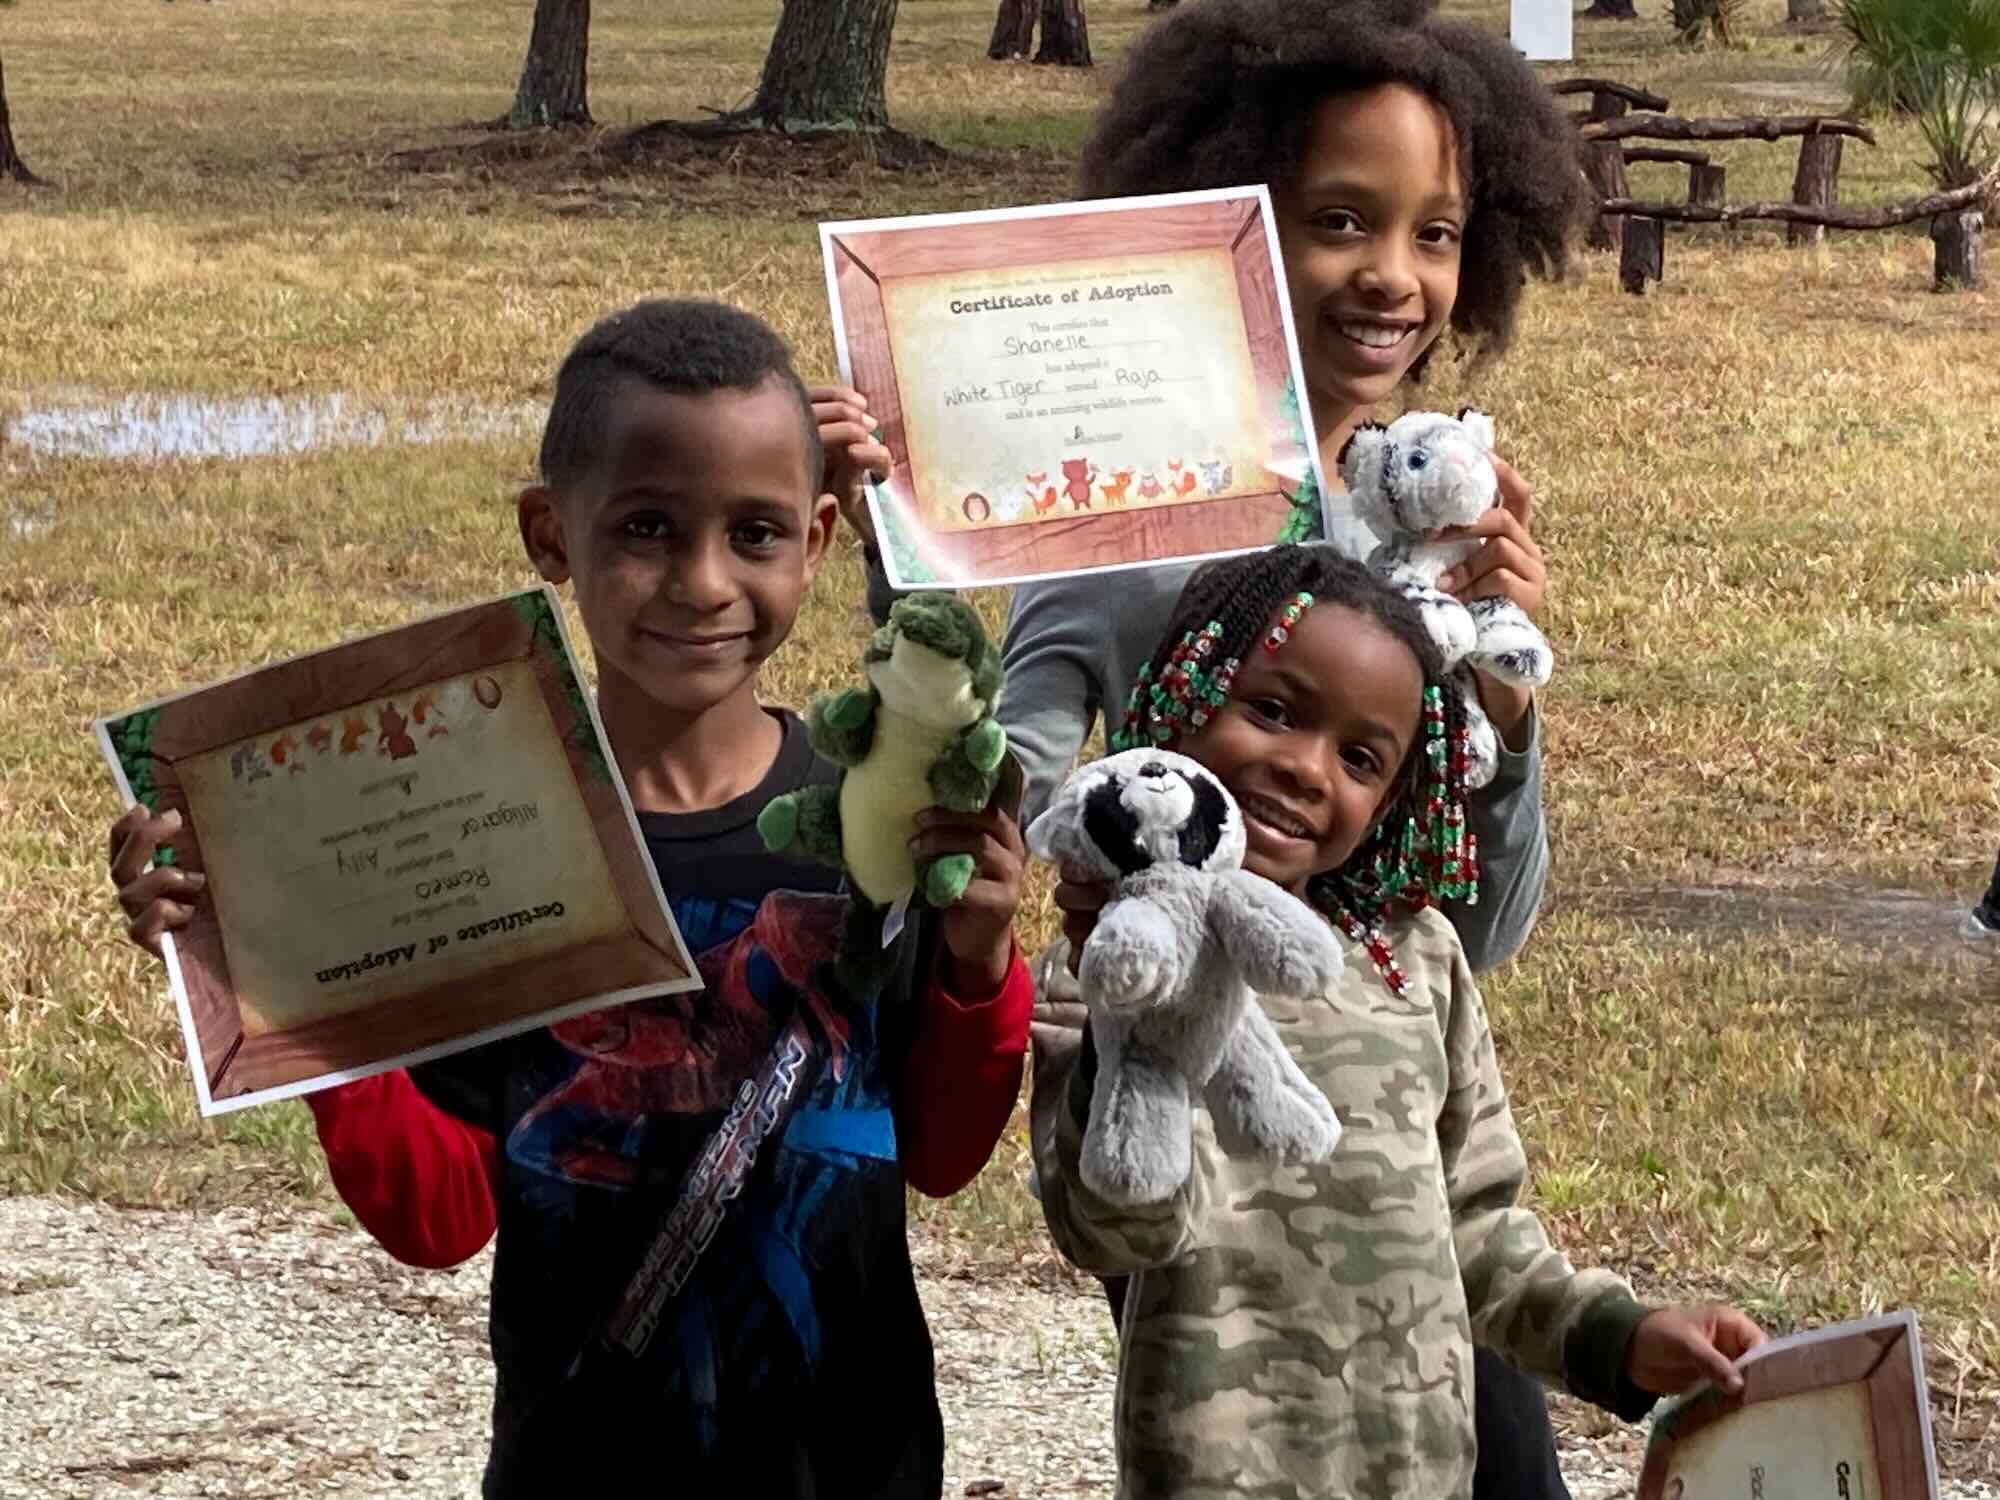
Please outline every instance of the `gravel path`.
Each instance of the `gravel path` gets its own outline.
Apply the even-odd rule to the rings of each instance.
[[[0,1201],[0,1434],[0,1497],[291,1497],[320,1494],[476,1497],[492,1386],[485,1329],[486,1257],[451,1274],[416,1271],[396,1265],[361,1234],[316,1211],[169,1213],[15,1198]],[[967,1271],[940,1246],[920,1238],[916,1250],[923,1297],[934,1329],[947,1437],[947,1495],[1110,1496],[1114,1477],[1108,1430],[1114,1347],[1095,1285],[1060,1273]],[[1639,1435],[1623,1428],[1596,1442],[1566,1438],[1564,1458],[1577,1500],[1630,1495]],[[2000,1500],[1984,1485],[1951,1485],[1950,1500]]]

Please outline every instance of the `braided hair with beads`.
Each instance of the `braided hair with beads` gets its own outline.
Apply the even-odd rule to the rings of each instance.
[[[1316,907],[1368,954],[1392,991],[1401,995],[1408,983],[1379,927],[1395,903],[1415,908],[1445,899],[1476,903],[1478,880],[1476,838],[1468,829],[1465,810],[1466,720],[1460,689],[1446,672],[1415,605],[1359,564],[1326,546],[1283,546],[1207,564],[1190,576],[1159,647],[1133,683],[1122,723],[1109,737],[1113,751],[1152,746],[1174,748],[1185,734],[1199,731],[1228,700],[1240,662],[1253,650],[1280,651],[1304,613],[1316,604],[1337,604],[1373,619],[1409,647],[1422,668],[1424,683],[1420,733],[1401,772],[1399,791],[1372,833],[1340,869],[1312,876],[1306,891]]]

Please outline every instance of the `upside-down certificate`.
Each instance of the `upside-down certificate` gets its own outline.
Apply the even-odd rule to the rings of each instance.
[[[822,225],[821,236],[842,376],[867,397],[895,466],[870,492],[872,513],[890,581],[898,586],[994,584],[1218,555],[1327,534],[1324,496],[1268,195],[1262,187]]]
[[[578,677],[552,592],[544,587],[300,657],[97,723],[99,742],[128,801],[182,814],[182,828],[159,858],[207,876],[191,925],[166,940],[167,963],[202,1113],[214,1114],[380,1072],[618,1002],[699,987],[599,723]]]

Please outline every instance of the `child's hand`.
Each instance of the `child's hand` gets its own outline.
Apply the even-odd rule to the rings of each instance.
[[[821,492],[833,494],[846,521],[867,544],[875,540],[863,485],[869,475],[885,477],[894,465],[890,452],[874,435],[879,425],[867,410],[865,397],[848,387],[813,387],[808,393],[826,459]]]
[[[1644,1319],[1633,1333],[1627,1356],[1627,1377],[1641,1389],[1657,1394],[1678,1394],[1706,1377],[1729,1395],[1740,1391],[1743,1381],[1733,1362],[1765,1340],[1765,1334],[1750,1318],[1735,1309],[1715,1304],[1691,1304],[1657,1310]]]
[[[162,955],[161,934],[185,927],[192,919],[195,904],[206,883],[206,876],[170,866],[146,869],[160,844],[169,840],[183,825],[177,809],[155,818],[143,804],[136,804],[112,825],[109,840],[110,873],[128,920],[129,939],[157,957]]]
[[[1488,596],[1510,599],[1532,617],[1546,597],[1547,563],[1530,530],[1534,513],[1534,490],[1511,465],[1497,455],[1490,455],[1498,478],[1501,502],[1468,526],[1444,528],[1437,535],[1439,539],[1483,539],[1482,547],[1462,563],[1440,575],[1436,586],[1465,602]],[[1479,674],[1476,683],[1481,704],[1508,748],[1517,752],[1526,748],[1526,722],[1534,700],[1533,689]]]
[[[1027,853],[1018,825],[1012,817],[994,807],[972,815],[934,807],[918,814],[911,849],[920,863],[947,855],[965,853],[974,858],[974,875],[961,898],[941,914],[942,934],[953,963],[952,988],[961,994],[985,996],[997,993],[1006,978],[1013,955],[1012,925],[1020,900]]]
[[[1110,899],[1109,887],[1085,871],[1066,866],[1059,872],[1059,882],[1053,893],[1055,904],[1063,913],[1062,930],[1069,946],[1067,966],[1073,977],[1078,974],[1082,951],[1094,930],[1102,909]]]
[[[1507,462],[1492,454],[1501,502],[1467,526],[1441,528],[1436,534],[1438,540],[1481,539],[1484,544],[1471,557],[1438,577],[1437,587],[1465,602],[1484,597],[1507,597],[1532,617],[1543,602],[1548,581],[1544,555],[1530,533],[1534,514],[1534,490]]]

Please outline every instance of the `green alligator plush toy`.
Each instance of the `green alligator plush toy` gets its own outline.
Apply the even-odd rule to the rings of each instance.
[[[836,786],[814,786],[776,798],[760,814],[757,828],[774,853],[796,846],[811,858],[845,869],[852,885],[876,907],[894,906],[918,892],[936,909],[952,905],[964,894],[976,867],[970,854],[947,855],[919,871],[909,848],[916,814],[931,805],[968,813],[986,809],[995,792],[1006,750],[1005,732],[994,716],[1003,678],[999,655],[972,608],[950,592],[930,591],[901,596],[862,656],[867,687],[850,687],[817,699],[809,716],[810,741],[820,753],[846,769]]]

